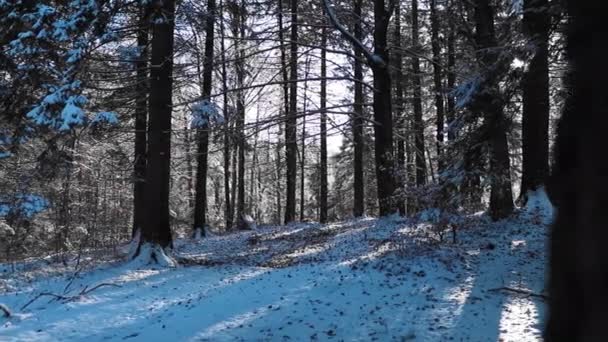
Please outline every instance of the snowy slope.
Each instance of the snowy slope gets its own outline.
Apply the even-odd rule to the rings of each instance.
[[[393,218],[378,220],[369,218],[324,226],[316,224],[264,228],[256,231],[209,238],[199,242],[180,241],[176,244],[175,257],[187,265],[176,268],[143,268],[124,262],[102,262],[74,277],[69,268],[57,269],[54,276],[48,274],[53,265],[40,264],[12,274],[6,267],[0,281],[0,301],[13,310],[13,318],[0,318],[0,341],[311,341],[539,341],[544,304],[542,299],[499,289],[505,287],[542,294],[545,256],[546,220],[533,210],[522,210],[518,217],[504,222],[490,223],[481,215],[461,219],[458,225],[457,243],[451,242],[451,233],[445,235],[447,241],[439,243],[435,228],[429,223]],[[44,294],[22,310],[20,308],[42,293],[61,295],[63,299]],[[98,284],[108,284],[91,291],[86,292]]]

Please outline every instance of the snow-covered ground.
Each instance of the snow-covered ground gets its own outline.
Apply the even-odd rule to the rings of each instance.
[[[513,219],[491,224],[482,214],[460,218],[454,244],[451,228],[443,233],[443,242],[439,242],[438,228],[429,223],[397,218],[375,219],[369,218],[327,225],[309,224],[261,228],[255,231],[208,238],[201,241],[176,241],[175,256],[183,265],[176,268],[143,267],[122,261],[102,261],[92,255],[81,260],[82,269],[75,273],[73,264],[64,265],[41,262],[18,265],[16,273],[7,265],[0,265],[0,299],[13,313],[11,318],[0,318],[0,341],[291,341],[539,341],[544,309],[543,297],[526,295],[543,293],[547,228],[547,211],[541,195],[541,200],[530,201],[542,210],[524,209]],[[525,291],[520,294],[503,288]]]

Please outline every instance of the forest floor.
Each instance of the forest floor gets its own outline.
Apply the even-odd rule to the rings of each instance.
[[[508,220],[492,223],[482,214],[458,218],[455,243],[450,228],[443,232],[443,241],[439,241],[438,226],[426,221],[392,217],[381,219],[368,218],[325,225],[297,224],[206,238],[200,241],[177,240],[173,254],[182,265],[174,268],[163,268],[104,258],[92,252],[83,254],[77,268],[75,259],[66,264],[51,262],[52,258],[13,265],[0,265],[0,301],[13,312],[10,318],[0,318],[0,341],[9,341],[309,341],[540,341],[544,310],[545,247],[551,211],[543,194],[539,194],[531,203]]]

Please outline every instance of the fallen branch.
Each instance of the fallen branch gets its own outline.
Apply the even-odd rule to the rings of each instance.
[[[11,313],[11,312],[8,308],[8,307],[3,304],[0,304],[0,311],[4,312],[3,313],[3,317],[8,318],[10,318],[12,314]]]
[[[27,307],[40,298],[47,296],[52,297],[57,300],[67,300],[71,298],[72,297],[67,297],[60,295],[55,294],[47,292],[43,292],[45,293],[41,293],[37,296],[32,299],[27,303],[23,306],[21,307],[21,311],[25,310]]]
[[[59,301],[63,301],[63,303],[67,303],[81,298],[89,294],[95,290],[107,286],[117,287],[119,288],[123,286],[111,283],[101,283],[89,289],[87,284],[77,295],[69,296],[59,295],[52,293],[48,292],[44,292],[35,297],[23,306],[21,307],[21,311],[25,310],[26,308],[40,298],[47,296]]]
[[[86,288],[89,286],[85,286],[85,287],[79,294],[79,296],[83,296],[88,294],[97,289],[108,286],[119,288],[123,287],[122,286],[117,284],[109,283],[101,283],[89,289]]]
[[[502,287],[498,288],[490,289],[488,291],[496,292],[503,291],[510,292],[523,295],[529,297],[534,297],[539,298],[544,300],[548,300],[550,298],[546,295],[532,292],[532,291],[521,289],[506,287]]]

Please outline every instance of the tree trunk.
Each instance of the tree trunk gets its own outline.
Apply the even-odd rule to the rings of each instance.
[[[200,237],[205,236],[206,232],[207,196],[208,147],[209,143],[209,118],[204,118],[206,123],[201,127],[198,127],[198,148],[197,163],[195,204],[193,232],[195,237]],[[202,88],[201,99],[209,102],[212,89],[213,59],[214,57],[214,28],[216,11],[215,0],[208,0],[207,7],[208,5],[205,26],[205,48],[203,65]]]
[[[401,216],[406,216],[405,197],[405,187],[406,181],[404,176],[405,170],[405,144],[404,139],[405,133],[403,127],[405,120],[404,80],[405,76],[403,72],[402,40],[401,29],[401,7],[398,3],[395,8],[394,35],[395,45],[394,62],[396,73],[395,88],[396,92],[395,96],[396,100],[396,104],[395,109],[398,122],[396,129],[398,133],[397,144],[397,163],[398,167],[397,172],[397,186],[399,190],[399,195],[397,198],[397,207]]]
[[[497,73],[501,72],[498,47],[495,34],[493,9],[490,5],[489,0],[476,0],[475,12],[476,30],[476,42],[479,50],[478,61],[480,65],[492,69],[486,70],[484,92],[478,94],[475,101],[480,111],[484,113],[487,129],[486,133],[490,146],[490,175],[491,179],[490,212],[492,219],[497,220],[509,216],[513,210],[513,200],[510,176],[510,163],[507,136],[507,122],[504,116],[502,104],[500,100],[500,91]]]
[[[606,280],[608,276],[608,251],[606,247],[608,219],[606,214],[608,187],[608,160],[604,157],[606,133],[608,129],[608,106],[604,94],[604,84],[608,76],[608,67],[605,58],[608,47],[608,36],[598,33],[606,26],[605,3],[568,0],[568,43],[567,52],[570,62],[570,72],[567,83],[570,94],[558,126],[558,133],[555,149],[556,158],[547,187],[552,202],[557,208],[557,215],[551,234],[549,282],[549,298],[548,321],[544,336],[546,342],[569,341],[599,342],[608,340],[606,325],[608,318],[608,298],[606,294]]]
[[[172,88],[173,54],[173,43],[175,3],[171,0],[167,0],[162,2],[162,19],[156,18],[152,22],[151,65],[148,140],[148,158],[146,168],[145,224],[142,228],[141,243],[134,256],[139,255],[144,244],[151,244],[149,261],[161,262],[162,255],[157,255],[172,244],[169,209],[171,141]]]
[[[415,141],[414,146],[416,155],[415,159],[416,169],[416,186],[424,186],[426,183],[427,172],[424,154],[425,149],[424,134],[424,126],[422,114],[422,101],[421,94],[422,94],[420,65],[419,58],[415,56],[412,57],[413,87],[414,95],[413,99],[414,115],[414,127]],[[418,0],[412,0],[412,43],[415,55],[416,54],[420,53],[418,13]]]
[[[283,85],[282,84],[283,91],[283,113],[286,117],[289,112],[289,94],[287,57],[286,55],[285,46],[283,18],[283,0],[278,0],[278,6],[277,17],[279,30],[278,32],[280,47],[281,70]],[[277,224],[280,224],[282,216],[281,210],[283,202],[282,201],[281,173],[282,168],[281,165],[280,151],[282,147],[281,141],[282,131],[282,125],[279,130],[276,153],[276,157],[277,191],[276,196],[277,204]]]
[[[301,148],[300,155],[300,220],[303,223],[305,214],[304,212],[305,208],[305,172],[306,150],[306,114],[302,118]],[[306,60],[305,69],[303,101],[303,113],[307,113],[307,107],[308,85],[307,78],[308,80],[310,65],[310,60],[308,57]]]
[[[439,37],[439,20],[436,5],[436,0],[431,0],[430,3],[432,39],[431,37],[433,58],[433,76],[435,97],[437,136],[436,134],[437,142],[438,172],[440,175],[444,168],[443,150],[444,132],[444,125],[445,123],[442,78],[442,70],[441,51]]]
[[[230,185],[231,175],[231,165],[230,161],[231,155],[230,112],[228,108],[228,91],[227,79],[228,77],[226,63],[225,33],[225,29],[223,17],[223,3],[221,0],[220,5],[221,13],[220,18],[223,18],[220,21],[221,47],[222,79],[223,103],[224,129],[223,167],[224,171],[224,177],[225,217],[225,230],[229,230],[232,228],[233,214]]]
[[[384,0],[374,0],[374,60],[370,61],[374,78],[374,124],[375,150],[378,200],[380,217],[393,214],[395,209],[394,192],[393,138],[391,92],[391,81],[389,67],[389,58],[387,42],[387,37],[390,14],[386,8]]]
[[[245,133],[245,102],[243,90],[239,90],[236,95],[237,99],[236,109],[237,115],[238,153],[238,179],[237,202],[237,221],[239,225],[245,214],[246,201],[245,196],[245,152],[246,148]],[[244,39],[245,31],[245,13],[244,2],[241,2],[240,6],[235,6],[236,13],[234,13],[233,30],[233,36],[240,38],[235,41],[235,48],[238,54],[238,57],[235,64],[237,77],[237,89],[244,88],[245,82],[244,78],[245,72],[244,60],[245,54],[241,40]]]
[[[548,12],[549,0],[524,0],[524,29],[536,48],[535,52],[523,81],[523,108],[522,131],[523,140],[522,145],[523,154],[522,169],[521,197],[526,203],[528,191],[533,191],[542,186],[548,173],[548,154],[549,99],[548,40],[549,42],[550,16]]]
[[[354,98],[353,113],[354,111],[353,126],[354,154],[354,182],[353,186],[354,192],[354,200],[353,213],[354,217],[359,217],[364,215],[365,211],[365,198],[363,157],[364,151],[363,131],[364,123],[363,105],[364,101],[363,88],[363,54],[360,48],[355,45],[354,50],[355,57],[354,62]],[[363,39],[361,12],[362,0],[354,0],[354,12],[355,16],[354,35],[357,40],[362,41]]]
[[[297,43],[298,37],[298,0],[290,0],[291,15],[290,54],[290,106],[286,121],[285,141],[286,147],[286,164],[287,168],[286,177],[286,190],[285,223],[294,222],[296,209],[296,187],[297,165],[297,137],[296,133],[297,117],[297,83],[298,71],[297,67],[298,49]]]
[[[149,40],[149,36],[148,11],[147,6],[142,6],[140,13],[140,20],[138,26],[137,43],[140,54],[136,65],[137,71],[136,102],[135,116],[134,177],[133,202],[134,200],[134,219],[132,231],[132,238],[135,238],[140,233],[144,223],[145,217],[145,196],[144,192],[145,188],[146,152],[147,139],[148,101],[148,53],[147,48]]]
[[[456,130],[454,126],[454,122],[456,114],[455,98],[452,93],[455,87],[456,82],[455,65],[455,25],[450,21],[447,43],[447,58],[448,62],[447,85],[449,91],[447,95],[447,125],[448,129],[447,133],[448,137],[448,141],[453,141],[456,137]]]
[[[320,75],[321,79],[320,90],[320,159],[320,194],[319,199],[320,203],[319,208],[319,223],[326,223],[328,215],[328,180],[327,157],[327,115],[326,111],[327,103],[327,62],[326,58],[327,40],[327,31],[326,24],[324,21],[321,33],[321,66]]]

